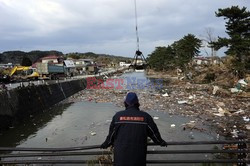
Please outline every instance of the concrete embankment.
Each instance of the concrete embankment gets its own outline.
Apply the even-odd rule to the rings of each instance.
[[[0,93],[0,129],[7,128],[17,122],[31,115],[34,115],[47,109],[63,100],[68,97],[82,90],[86,87],[86,79],[77,80],[66,82],[59,83],[48,85],[30,86],[19,88],[14,89]]]
[[[82,78],[84,79],[75,80],[47,85],[28,86],[20,88],[11,89],[11,90],[0,93],[0,131],[8,128],[28,117],[32,115],[35,115],[49,108],[63,100],[76,93],[86,88],[87,84],[87,78]],[[96,79],[102,79],[105,75],[97,76]],[[115,72],[106,74],[109,75],[114,74]]]

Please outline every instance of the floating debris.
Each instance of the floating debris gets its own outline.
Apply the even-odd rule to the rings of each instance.
[[[190,95],[189,98],[191,100],[195,99],[196,97],[196,95]]]
[[[207,84],[197,84],[185,82],[185,79],[180,82],[179,77],[171,80],[170,83],[163,85],[162,89],[158,90],[152,88],[146,89],[134,89],[132,90],[138,94],[140,105],[140,109],[144,111],[150,111],[152,110],[166,113],[162,116],[169,116],[178,115],[195,118],[199,118],[199,120],[191,121],[182,125],[184,130],[189,129],[196,129],[200,131],[206,130],[198,126],[198,122],[205,123],[217,128],[217,133],[221,136],[234,136],[231,130],[236,128],[232,127],[237,124],[237,131],[238,130],[249,132],[250,125],[246,125],[250,120],[249,104],[249,99],[250,95],[249,90],[235,88],[232,94],[229,88],[234,86],[236,80],[231,80],[233,83],[225,81],[220,83],[231,85],[223,89],[222,86]],[[124,85],[123,89],[90,89],[84,90],[68,98],[66,102],[79,102],[83,101],[92,102],[99,102],[112,103],[124,110],[124,98],[129,90]],[[111,123],[111,120],[107,120],[105,124]],[[160,118],[156,116],[152,118],[156,120]],[[92,131],[95,125],[91,125]],[[244,86],[249,88],[249,84]]]
[[[195,121],[191,121],[187,123],[182,125],[183,126],[186,128],[184,129],[188,128],[193,129],[195,126]]]
[[[243,116],[243,120],[246,122],[249,122],[250,120],[250,118],[245,116],[244,118]]]
[[[90,132],[91,136],[95,136],[96,134],[97,133],[92,131]]]
[[[171,124],[171,128],[175,128],[175,124]]]
[[[160,117],[154,116],[153,119],[158,120],[159,118]]]
[[[166,93],[161,96],[165,97],[169,97],[168,93]]]
[[[250,130],[250,124],[247,124],[246,127],[247,130]]]
[[[219,89],[219,87],[217,86],[213,86],[213,90],[212,94],[215,95]]]
[[[178,104],[187,104],[189,102],[186,100],[181,100],[183,101],[178,101]]]

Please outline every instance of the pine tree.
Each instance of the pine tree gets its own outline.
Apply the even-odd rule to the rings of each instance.
[[[234,69],[243,72],[247,69],[249,69],[250,53],[250,12],[246,10],[248,9],[246,7],[240,8],[237,6],[233,6],[229,8],[219,9],[218,8],[218,12],[215,13],[217,17],[223,17],[226,22],[226,33],[228,34],[229,38],[225,38],[219,37],[217,42],[214,42],[214,45],[217,50],[223,47],[227,47],[228,49],[225,53],[228,55],[234,56],[235,61],[234,62]]]
[[[176,58],[176,65],[185,70],[186,67],[189,62],[196,56],[198,56],[200,51],[199,50],[201,46],[202,42],[201,40],[195,37],[196,36],[192,34],[188,34],[178,41],[174,42],[172,46],[174,50]]]

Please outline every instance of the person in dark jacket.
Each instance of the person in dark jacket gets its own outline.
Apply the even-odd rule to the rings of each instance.
[[[152,117],[148,113],[144,112],[139,109],[140,104],[137,95],[133,92],[128,93],[124,102],[126,109],[123,111],[117,112],[113,117],[109,130],[109,134],[104,142],[101,146],[102,149],[105,149],[112,145],[114,148],[114,166],[146,166],[147,142],[148,135],[153,141],[155,143],[162,146],[167,146],[167,143],[162,139],[157,127],[157,126],[154,122]]]

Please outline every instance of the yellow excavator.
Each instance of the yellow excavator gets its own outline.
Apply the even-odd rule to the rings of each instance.
[[[10,71],[9,76],[11,79],[12,80],[37,80],[39,76],[39,73],[35,70],[37,69],[30,67],[32,66],[14,66]]]

